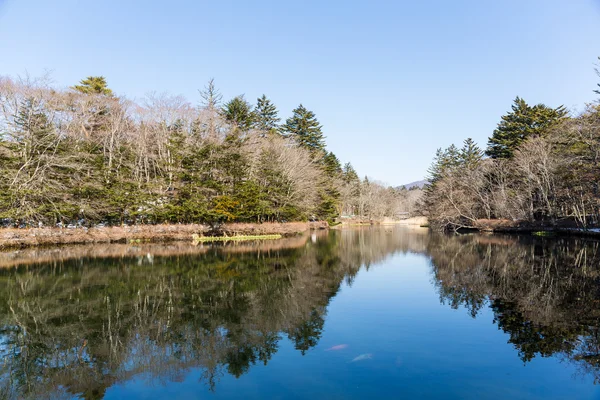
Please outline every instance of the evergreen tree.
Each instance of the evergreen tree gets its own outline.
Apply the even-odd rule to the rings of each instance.
[[[96,94],[103,95],[111,97],[114,96],[112,90],[108,88],[107,83],[105,77],[101,76],[90,76],[85,79],[81,80],[79,85],[73,86],[73,89],[85,94]]]
[[[293,116],[287,119],[285,124],[282,128],[283,132],[294,139],[299,146],[308,149],[314,156],[324,151],[325,147],[325,138],[322,132],[322,127],[313,112],[308,110],[301,104],[293,111]]]
[[[512,111],[502,117],[502,121],[498,125],[488,143],[486,154],[492,158],[512,158],[515,150],[529,137],[541,135],[550,126],[566,116],[568,111],[562,106],[554,109],[541,104],[531,107],[521,98],[517,96],[512,107]]]
[[[432,187],[449,172],[455,169],[461,162],[461,156],[460,152],[454,144],[453,144],[443,151],[441,148],[437,150],[432,164],[428,170],[428,186]]]
[[[461,164],[468,168],[476,168],[483,157],[483,152],[471,138],[467,138],[464,142],[462,149],[460,151],[460,158]]]
[[[342,168],[339,160],[336,155],[332,152],[328,152],[323,158],[323,164],[324,170],[329,177],[336,177],[342,175]]]
[[[252,126],[254,116],[251,105],[244,99],[243,95],[235,97],[224,105],[222,109],[222,114],[225,120],[237,128],[247,132]]]
[[[24,146],[23,156],[26,160],[38,157],[52,146],[57,139],[54,129],[48,119],[47,115],[35,105],[33,99],[27,99],[22,102],[19,112],[14,119],[15,124],[19,131],[19,143]]]
[[[258,98],[254,113],[255,115],[254,126],[259,130],[266,133],[276,133],[279,125],[280,119],[278,116],[278,111],[275,105],[263,94],[262,97]]]
[[[359,181],[359,178],[355,170],[349,161],[344,166],[342,170],[342,176],[345,183],[348,184],[353,183]]]

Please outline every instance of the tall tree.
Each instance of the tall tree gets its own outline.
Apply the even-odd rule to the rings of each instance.
[[[467,138],[464,142],[462,147],[460,151],[460,158],[461,164],[468,168],[476,168],[483,157],[483,152],[471,138]]]
[[[340,162],[336,155],[332,152],[327,152],[323,158],[323,166],[324,170],[328,176],[334,178],[340,176],[342,173],[342,167]]]
[[[525,102],[522,98],[516,97],[509,113],[501,117],[502,119],[489,139],[486,154],[492,158],[512,158],[515,150],[529,137],[541,135],[550,126],[563,118],[567,115],[566,109],[562,106],[555,108],[550,108],[543,104],[539,104],[532,107]]]
[[[283,132],[294,139],[299,146],[309,150],[313,156],[323,152],[325,149],[325,138],[322,131],[322,127],[316,118],[315,114],[311,111],[307,110],[301,103],[297,108],[293,110],[293,115],[287,119],[285,124],[282,128]]]
[[[211,78],[203,90],[199,90],[202,100],[202,107],[209,110],[217,111],[220,105],[222,100],[222,96],[216,87],[214,80],[214,78]]]
[[[273,133],[277,132],[280,120],[278,116],[278,111],[275,105],[263,94],[260,98],[257,99],[257,104],[254,111],[255,118],[254,123],[255,127],[259,130],[265,133]]]
[[[245,131],[251,128],[254,119],[254,115],[252,110],[252,106],[245,100],[243,95],[238,95],[224,105],[221,111],[223,116],[226,121],[234,126],[234,127]]]
[[[220,107],[222,99],[222,95],[217,89],[213,78],[211,78],[205,87],[201,90],[199,92],[202,99],[200,106],[201,115],[192,123],[192,135],[203,135],[213,140],[219,136],[220,128]]]
[[[428,187],[432,187],[442,178],[450,171],[457,167],[461,163],[460,152],[456,146],[453,144],[444,150],[437,149],[434,159],[428,171]]]
[[[342,172],[342,176],[345,183],[353,183],[360,180],[354,168],[350,162],[347,162],[343,167]]]
[[[114,93],[108,87],[105,77],[101,76],[90,76],[85,79],[81,80],[79,85],[73,86],[73,89],[85,94],[97,94],[112,97]]]

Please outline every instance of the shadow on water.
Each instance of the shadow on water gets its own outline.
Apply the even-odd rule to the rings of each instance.
[[[600,271],[599,243],[591,240],[469,235],[447,236],[432,234],[425,230],[371,228],[336,231],[274,243],[195,247],[185,245],[83,246],[57,250],[41,249],[1,254],[0,331],[0,395],[8,398],[78,396],[88,399],[102,399],[107,388],[142,375],[156,383],[181,382],[192,368],[202,369],[202,380],[211,391],[218,390],[218,381],[226,374],[240,377],[257,364],[267,365],[284,339],[289,339],[299,353],[304,354],[319,343],[329,303],[345,283],[351,285],[359,270],[366,270],[397,253],[418,253],[431,259],[431,272],[442,303],[463,309],[475,318],[483,308],[492,308],[497,326],[508,334],[524,363],[536,357],[556,356],[577,365],[583,374],[600,377],[600,361],[598,327],[600,292],[598,279]]]

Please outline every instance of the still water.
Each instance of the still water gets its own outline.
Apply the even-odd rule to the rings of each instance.
[[[193,247],[186,244],[81,246],[56,249],[34,249],[0,254],[0,398],[171,399],[398,399],[402,398],[485,399],[600,399],[600,390],[595,384],[600,376],[600,243],[587,239],[538,238],[529,236],[437,235],[424,230],[397,227],[341,230],[270,242]]]

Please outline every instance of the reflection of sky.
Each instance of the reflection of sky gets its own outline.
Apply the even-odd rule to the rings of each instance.
[[[145,377],[108,389],[106,398],[244,398],[326,399],[369,398],[519,399],[583,399],[598,398],[599,390],[587,379],[574,379],[572,367],[553,358],[537,358],[524,366],[513,346],[507,343],[508,337],[494,325],[491,311],[484,308],[475,320],[463,307],[456,310],[440,303],[438,294],[432,285],[428,259],[421,255],[398,255],[359,273],[351,287],[345,285],[328,307],[323,335],[318,346],[302,356],[287,339],[280,340],[280,349],[266,367],[259,363],[238,379],[225,374],[216,387],[216,393],[210,395],[200,379],[201,371],[193,370],[183,382],[148,386]],[[371,353],[373,359],[351,362],[358,355]],[[346,343],[347,348],[337,351],[325,351],[330,347]]]
[[[7,339],[6,335],[0,335],[0,357],[4,356],[7,350]]]

